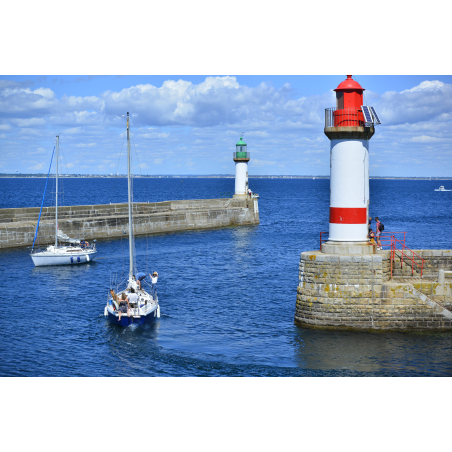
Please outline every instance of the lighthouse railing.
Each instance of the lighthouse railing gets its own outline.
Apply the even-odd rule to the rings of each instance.
[[[364,115],[360,108],[339,108],[333,107],[325,109],[325,128],[338,127],[361,127],[365,125]]]

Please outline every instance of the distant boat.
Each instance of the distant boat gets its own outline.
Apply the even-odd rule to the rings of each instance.
[[[434,190],[434,191],[438,191],[445,192],[452,191],[452,190],[446,189],[445,190],[444,186],[440,186],[439,188]]]
[[[58,229],[58,166],[59,144],[59,137],[57,134],[56,141],[56,195],[55,208],[55,244],[48,246],[45,251],[33,252],[36,238],[38,233],[41,213],[40,212],[33,242],[31,256],[35,266],[68,265],[78,264],[90,262],[97,253],[95,242],[90,246],[88,242],[80,239],[72,239]],[[58,240],[65,242],[71,243],[65,246],[58,245]],[[42,212],[42,204],[41,209]]]

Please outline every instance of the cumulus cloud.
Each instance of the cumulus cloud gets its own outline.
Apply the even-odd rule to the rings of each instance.
[[[124,89],[119,92],[106,91],[102,96],[105,105],[104,114],[119,116],[129,109],[137,125],[210,127],[220,125],[242,124],[251,122],[264,124],[273,121],[281,123],[290,118],[289,123],[296,119],[298,124],[319,124],[323,119],[323,110],[315,107],[328,101],[328,106],[333,100],[332,94],[328,93],[324,96],[294,99],[290,85],[286,84],[278,90],[272,86],[263,82],[255,88],[238,84],[236,77],[224,76],[226,77],[207,77],[204,82],[197,84],[182,80],[169,80],[164,82],[161,87],[150,85],[139,85]]]
[[[442,139],[437,137],[422,135],[423,136],[419,136],[411,138],[410,139],[409,141],[419,143],[435,143],[440,142],[445,140]]]
[[[388,125],[393,124],[415,123],[428,120],[432,120],[436,118],[442,118],[441,120],[449,120],[450,114],[452,110],[452,85],[444,83],[440,81],[424,81],[417,86],[399,93],[392,91],[382,94],[376,102],[376,107],[378,104],[378,113],[383,122]]]

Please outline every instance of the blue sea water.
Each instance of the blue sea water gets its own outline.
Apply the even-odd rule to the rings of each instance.
[[[260,225],[136,237],[137,260],[140,270],[159,271],[158,289],[162,316],[153,326],[125,329],[110,325],[103,314],[111,278],[126,276],[128,264],[126,239],[98,240],[98,262],[72,267],[34,267],[27,248],[0,250],[0,270],[2,314],[0,321],[0,376],[411,376],[452,376],[452,333],[379,333],[322,331],[302,328],[293,323],[300,251],[319,249],[319,231],[328,231],[329,179],[251,179],[249,186],[259,194]],[[387,231],[407,231],[407,246],[413,249],[451,249],[452,192],[434,192],[439,185],[452,185],[451,181],[420,181],[370,180],[370,213],[380,217]],[[234,179],[175,179],[134,179],[134,201],[229,197],[234,189]],[[64,205],[126,202],[127,184],[125,179],[64,179]],[[46,179],[1,179],[0,208],[40,206]],[[52,205],[51,195],[47,195],[45,204]]]

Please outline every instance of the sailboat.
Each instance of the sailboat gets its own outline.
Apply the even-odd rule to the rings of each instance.
[[[94,258],[97,253],[95,242],[90,246],[89,243],[81,239],[74,239],[69,237],[58,228],[58,169],[59,147],[59,135],[56,135],[56,171],[55,216],[55,244],[48,246],[46,250],[35,252],[34,248],[38,233],[45,194],[45,190],[44,193],[33,243],[32,248],[31,256],[35,266],[70,265],[79,264],[89,262]],[[69,243],[69,245],[59,245],[58,240]],[[53,152],[46,184],[46,189],[53,157]]]
[[[129,240],[129,272],[126,287],[122,290],[116,293],[110,288],[107,304],[104,309],[104,314],[112,324],[118,325],[126,327],[132,324],[136,324],[153,323],[156,319],[160,317],[160,309],[157,294],[151,295],[144,290],[139,282],[134,275],[134,248],[132,205],[131,164],[129,130],[129,112],[127,112],[127,141],[128,175],[128,192]],[[135,302],[129,303],[130,307],[128,314],[123,312],[119,321],[119,302],[124,292],[128,298],[131,293],[131,288],[137,296]],[[137,277],[139,272],[136,272]],[[136,297],[129,297],[131,299]]]

